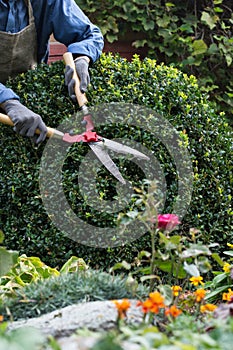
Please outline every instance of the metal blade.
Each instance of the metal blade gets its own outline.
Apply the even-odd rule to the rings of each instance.
[[[101,162],[115,177],[115,178],[123,184],[126,184],[126,182],[122,176],[118,168],[106,151],[102,146],[103,145],[99,145],[99,141],[98,143],[88,143],[92,150]]]
[[[109,149],[119,153],[126,154],[130,154],[140,159],[149,160],[149,157],[142,153],[130,147],[114,141],[104,138],[103,141],[98,142],[100,145],[100,147],[102,143],[102,147],[106,147]]]

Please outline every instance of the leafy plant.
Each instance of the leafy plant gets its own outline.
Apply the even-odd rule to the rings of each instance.
[[[75,0],[85,12],[101,29],[107,41],[125,40],[129,35],[133,46],[138,47],[146,46],[148,50],[148,57],[155,58],[161,63],[178,65],[183,71],[197,76],[204,91],[208,91],[212,99],[220,110],[224,109],[228,118],[232,121],[233,103],[232,67],[233,49],[233,40],[231,28],[233,22],[231,0],[223,0],[187,1],[183,2],[176,0],[170,2],[146,0],[122,1],[124,0],[111,1]]]
[[[17,258],[17,260],[8,272],[4,275],[0,277],[0,288],[1,286],[0,304],[3,304],[6,297],[13,297],[17,295],[17,290],[28,285],[37,281],[59,276],[61,274],[75,272],[84,271],[88,268],[83,259],[72,256],[62,267],[59,272],[56,268],[52,268],[43,263],[38,257],[27,257],[26,255],[22,255]]]
[[[16,290],[14,298],[10,297],[4,299],[4,304],[0,305],[0,314],[4,315],[6,321],[11,313],[11,319],[17,320],[18,319],[35,317],[75,303],[100,300],[120,299],[126,297],[130,298],[135,297],[135,291],[132,291],[130,287],[127,283],[127,277],[120,275],[114,277],[104,272],[92,270],[88,270],[66,274],[61,274],[56,277],[52,277],[45,279],[41,279],[36,282],[31,283],[22,288]],[[136,293],[143,296],[147,293],[147,288],[139,284]]]
[[[2,246],[0,246],[0,277],[10,270],[10,269],[16,262],[18,255],[18,254],[16,251],[8,250],[4,247]],[[4,239],[4,235],[2,231],[0,229],[0,244],[2,244]]]
[[[7,349],[12,350],[41,350],[42,348],[46,343],[46,339],[39,331],[35,329],[30,327],[26,327],[14,330],[8,331],[7,329],[8,325],[5,321],[2,324],[0,320],[0,348],[3,350]]]
[[[232,242],[232,131],[221,115],[215,112],[207,97],[200,90],[195,77],[186,75],[175,68],[157,64],[155,60],[147,59],[142,61],[136,56],[130,63],[118,56],[103,54],[98,63],[91,68],[92,82],[87,95],[90,105],[102,109],[102,104],[107,108],[106,123],[98,126],[98,132],[109,138],[121,138],[138,142],[149,150],[158,160],[166,179],[167,187],[164,213],[172,212],[173,202],[177,195],[177,178],[176,167],[170,154],[153,132],[153,126],[157,119],[142,111],[147,107],[172,124],[180,138],[179,151],[182,155],[185,150],[189,152],[193,170],[193,188],[191,204],[180,226],[182,234],[187,234],[190,228],[195,227],[201,231],[203,243],[210,244],[220,240]],[[39,256],[48,266],[60,267],[72,256],[81,256],[89,266],[105,269],[122,260],[132,261],[135,255],[142,250],[150,250],[150,240],[148,234],[123,247],[97,249],[88,246],[91,241],[89,236],[84,239],[86,245],[82,245],[68,238],[65,233],[55,227],[48,216],[42,203],[39,185],[40,163],[45,144],[37,148],[32,147],[30,140],[17,136],[10,127],[1,125],[0,173],[2,205],[0,209],[1,225],[7,233],[5,243],[8,249],[15,249],[28,256]],[[62,62],[56,62],[50,66],[40,65],[36,71],[30,71],[7,83],[21,96],[22,102],[42,116],[48,126],[57,127],[65,118],[69,119],[78,108],[69,98],[64,82],[64,67]],[[68,154],[63,169],[63,189],[70,206],[78,217],[96,227],[116,227],[118,212],[111,214],[98,212],[98,206],[90,206],[76,184],[79,176],[79,166],[87,149],[81,145],[74,145]],[[102,170],[97,173],[97,199],[99,204],[106,199],[111,200],[117,199],[115,182],[108,173]],[[145,176],[138,167],[121,158],[118,164],[125,178],[136,188],[140,188]],[[123,104],[123,108],[136,106],[137,113],[128,115],[116,124],[112,125],[112,106],[118,106],[119,101]],[[60,203],[61,211],[63,203],[59,201],[59,194],[54,190],[54,204]],[[131,126],[132,121],[138,120],[142,128]],[[63,144],[57,142],[55,150],[58,154]],[[143,125],[149,126],[149,130],[143,130]],[[83,231],[83,226],[79,225],[78,230]]]
[[[215,247],[217,244],[206,246],[201,240],[201,233],[195,228],[190,229],[189,234],[183,235],[178,234],[177,226],[181,223],[176,215],[172,214],[158,214],[158,203],[156,202],[157,194],[156,196],[157,187],[155,182],[150,184],[150,190],[149,194],[144,186],[137,190],[135,205],[133,209],[134,214],[132,217],[132,210],[123,214],[119,215],[118,221],[123,223],[123,230],[125,230],[129,224],[135,217],[145,225],[151,237],[151,251],[142,250],[131,264],[124,262],[115,264],[110,270],[110,272],[120,269],[130,270],[132,268],[131,276],[136,275],[141,276],[141,282],[150,280],[150,291],[152,292],[155,285],[166,284],[178,284],[181,280],[183,285],[188,275],[197,276],[208,273],[212,269],[210,258],[212,256],[211,247]],[[221,261],[221,259],[215,252],[213,255],[215,259]],[[145,210],[140,210],[142,206]],[[145,185],[148,185],[148,180]]]

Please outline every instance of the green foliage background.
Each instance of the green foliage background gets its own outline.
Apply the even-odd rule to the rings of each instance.
[[[232,32],[233,18],[232,0],[188,0],[184,1],[176,0],[167,1],[161,0],[135,0],[131,1],[119,0],[108,1],[76,0],[78,4],[91,19],[95,23],[100,27],[107,41],[112,42],[119,40],[125,40],[130,36],[134,47],[148,47],[148,56],[166,64],[176,65],[189,74],[193,74],[198,77],[200,85],[203,91],[207,91],[219,110],[225,110],[227,118],[233,122],[233,85],[232,81],[233,67],[233,36]]]
[[[221,116],[216,113],[206,97],[200,90],[195,77],[186,75],[174,68],[156,64],[155,60],[147,59],[143,62],[136,56],[131,63],[117,56],[103,55],[98,63],[91,68],[92,81],[87,97],[91,105],[115,102],[131,103],[151,108],[169,121],[176,129],[183,140],[181,147],[187,147],[193,164],[194,181],[191,205],[182,221],[181,232],[187,235],[190,227],[201,228],[203,242],[232,242],[232,130]],[[96,249],[76,243],[68,238],[65,233],[60,231],[53,225],[45,211],[41,198],[38,181],[40,162],[44,144],[37,148],[33,147],[31,141],[16,135],[10,127],[1,125],[0,156],[0,194],[1,198],[0,217],[1,228],[5,234],[5,244],[8,249],[14,249],[28,256],[38,255],[49,266],[61,266],[72,254],[82,258],[92,267],[107,267],[120,260],[132,261],[139,251],[147,249],[150,244],[147,235],[126,246],[116,248]],[[40,65],[36,71],[31,71],[16,78],[8,83],[21,97],[23,103],[43,117],[47,125],[55,128],[63,120],[72,116],[78,107],[70,101],[64,82],[64,67],[62,62],[56,62],[50,66]],[[131,130],[123,121],[117,125],[104,125],[98,132],[109,138],[117,137],[128,138],[139,142],[149,149],[160,161],[168,184],[167,194],[168,200],[163,212],[169,212],[177,187],[174,164],[166,149],[154,137],[153,133],[138,129]],[[112,216],[108,214],[99,215],[92,207],[87,206],[74,181],[79,171],[78,166],[86,150],[78,144],[69,154],[64,169],[64,180],[63,187],[72,209],[83,219],[95,225],[114,225],[117,214]],[[97,181],[100,185],[100,193],[105,197],[114,196],[115,181],[103,169],[98,175]],[[140,186],[143,176],[138,169],[123,162],[120,166],[124,176],[136,186]],[[146,116],[141,116],[144,123],[150,123]]]

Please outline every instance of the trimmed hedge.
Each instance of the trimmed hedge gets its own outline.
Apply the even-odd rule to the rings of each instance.
[[[157,65],[155,60],[147,59],[141,61],[136,55],[131,63],[117,56],[103,54],[98,62],[91,69],[91,85],[87,95],[90,106],[113,102],[128,103],[147,107],[159,113],[171,123],[184,141],[182,147],[187,147],[193,167],[194,177],[192,200],[181,226],[182,233],[187,234],[190,227],[196,227],[201,230],[203,242],[207,243],[219,241],[231,242],[233,234],[232,227],[232,130],[221,116],[215,112],[207,98],[200,92],[195,77],[185,75],[177,69],[163,65]],[[8,248],[18,250],[28,256],[37,255],[50,266],[62,265],[72,254],[81,257],[92,267],[107,267],[122,259],[131,261],[138,251],[149,246],[147,234],[125,247],[97,249],[79,244],[71,240],[54,226],[47,215],[42,202],[38,182],[41,158],[45,144],[37,148],[32,147],[31,141],[16,135],[10,127],[1,125],[0,170],[0,189],[1,205],[0,212],[1,228],[5,234],[5,244]],[[70,101],[64,82],[64,67],[62,62],[56,62],[51,65],[40,65],[36,71],[30,71],[8,82],[8,86],[13,88],[27,106],[42,116],[47,125],[55,128],[66,118],[70,118],[77,109],[77,105]],[[155,138],[153,132],[127,126],[124,121],[115,125],[98,126],[98,132],[109,138],[125,138],[140,142],[152,152],[159,161],[166,176],[167,187],[167,196],[164,212],[171,211],[173,197],[177,192],[177,179],[174,163],[164,146]],[[80,161],[87,150],[81,145],[76,145],[70,150],[63,169],[63,188],[72,209],[83,219],[97,226],[113,226],[118,213],[104,213],[100,215],[93,207],[87,205],[78,190],[76,182]],[[98,175],[99,190],[106,200],[115,197],[115,182],[106,170],[101,169]],[[144,176],[138,167],[120,159],[119,163],[125,178],[132,181],[133,185],[140,186]],[[143,123],[150,124],[149,116],[141,115]]]

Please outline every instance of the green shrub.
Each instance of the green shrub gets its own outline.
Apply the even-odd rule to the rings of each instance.
[[[185,216],[182,220],[181,231],[186,235],[190,227],[196,227],[201,230],[203,243],[220,242],[232,242],[232,130],[220,115],[215,112],[205,95],[199,91],[196,79],[192,76],[188,77],[175,68],[159,65],[154,60],[148,59],[141,62],[137,56],[130,62],[113,55],[102,55],[101,60],[91,68],[92,83],[88,93],[89,105],[98,106],[112,102],[120,102],[147,107],[155,111],[168,120],[183,140],[180,151],[185,147],[189,150],[194,172],[192,200]],[[108,267],[120,260],[132,261],[137,252],[147,248],[150,240],[147,235],[123,247],[98,249],[79,244],[70,239],[53,225],[43,206],[39,186],[39,175],[41,155],[44,149],[44,144],[38,148],[32,147],[30,140],[17,136],[10,127],[1,125],[0,169],[1,227],[5,234],[5,245],[11,249],[15,249],[28,256],[38,256],[49,266],[61,266],[72,255],[82,257],[90,267]],[[50,66],[40,65],[36,71],[31,71],[16,78],[8,83],[21,97],[23,103],[43,117],[47,125],[55,127],[66,118],[70,118],[77,108],[69,99],[63,77],[63,62],[56,62]],[[166,176],[167,188],[164,212],[171,212],[174,198],[177,193],[177,176],[174,161],[164,146],[154,135],[153,130],[144,130],[139,127],[130,127],[125,120],[115,125],[111,125],[111,116],[106,116],[108,124],[98,127],[98,132],[109,138],[126,138],[139,142],[150,150],[158,160]],[[86,203],[77,186],[78,168],[83,155],[86,154],[86,148],[77,144],[71,148],[63,168],[63,188],[70,205],[76,214],[86,221],[98,226],[114,227],[118,213],[100,213]],[[99,195],[111,200],[116,195],[115,182],[107,171],[102,170],[98,173]],[[120,159],[119,164],[125,178],[132,182],[133,186],[140,187],[143,180],[143,174],[137,167]],[[151,125],[150,116],[141,114],[138,119],[145,125]],[[55,201],[59,203],[59,194],[55,194]],[[56,151],[63,147],[57,142]]]
[[[7,320],[9,313],[14,320],[33,317],[53,311],[60,308],[80,302],[103,300],[111,300],[125,298],[134,298],[135,296],[134,292],[127,285],[127,277],[123,276],[124,275],[113,276],[105,272],[90,270],[89,271],[76,273],[65,274],[31,283],[27,286],[18,290],[15,298],[10,298],[5,300],[4,305],[0,306],[0,314],[4,315],[4,319]],[[140,284],[137,291],[137,296],[145,296],[147,293],[147,289]]]
[[[166,64],[174,64],[189,74],[193,74],[198,77],[201,85],[207,91],[208,89],[212,100],[216,102],[220,110],[225,110],[228,118],[233,122],[233,85],[232,80],[233,64],[232,60],[233,54],[232,17],[233,19],[232,0],[218,0],[186,1],[174,0],[170,2],[165,2],[161,0],[136,0],[132,1],[118,0],[109,1],[83,0],[75,0],[89,17],[101,28],[106,40],[112,42],[118,40],[126,40],[130,32],[130,38],[133,43],[132,49],[144,46],[148,48],[148,56]]]

